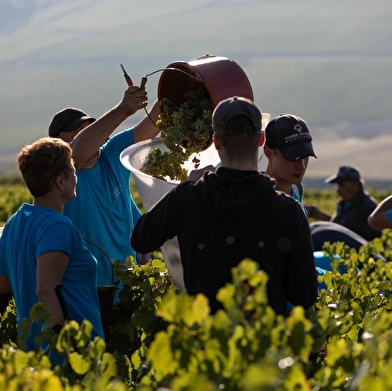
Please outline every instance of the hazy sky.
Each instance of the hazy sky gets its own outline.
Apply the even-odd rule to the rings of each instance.
[[[371,118],[386,118],[392,104],[391,74],[392,50],[392,6],[390,0],[195,0],[191,2],[176,0],[131,1],[126,0],[0,0],[0,152],[13,152],[26,143],[46,135],[48,123],[55,112],[67,106],[81,107],[91,115],[99,116],[119,101],[126,86],[119,66],[122,62],[136,84],[145,75],[178,60],[188,61],[206,53],[230,57],[243,68],[252,84],[255,100],[262,110],[276,115],[284,111],[291,111],[306,118],[312,126],[320,126]],[[147,89],[151,103],[157,96],[159,73],[148,78]],[[145,114],[141,111],[127,121],[124,126],[132,125]]]

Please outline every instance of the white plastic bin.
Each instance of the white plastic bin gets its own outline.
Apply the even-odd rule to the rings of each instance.
[[[131,171],[141,198],[144,207],[146,211],[153,205],[163,196],[172,189],[176,187],[179,183],[171,180],[166,181],[153,177],[140,171],[140,169],[146,161],[151,150],[158,148],[163,152],[168,150],[159,137],[154,139],[141,142],[133,145],[125,149],[120,156],[120,160],[124,167]],[[199,169],[210,164],[215,166],[220,163],[220,158],[213,144],[208,149],[198,154],[193,154],[183,166],[188,172],[195,168],[192,159],[196,156],[200,161]]]
[[[165,181],[151,176],[140,171],[149,154],[152,149],[159,148],[163,152],[167,151],[167,148],[159,137],[155,139],[146,141],[135,144],[129,147],[122,152],[120,156],[121,163],[132,173],[144,207],[146,211],[148,210],[167,193],[178,185],[178,182],[170,181]],[[185,290],[183,279],[183,272],[177,236],[164,244],[161,248],[166,266],[171,276],[173,284],[180,290]],[[220,158],[213,144],[207,149],[199,154],[193,154],[183,166],[188,172],[194,169],[193,157],[196,156],[200,161],[199,169],[211,164],[215,166],[220,163]]]

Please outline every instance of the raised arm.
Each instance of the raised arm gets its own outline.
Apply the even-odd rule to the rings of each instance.
[[[388,211],[392,209],[392,195],[383,200],[369,216],[367,221],[372,228],[377,229],[392,228],[392,225],[388,216]]]
[[[84,163],[97,153],[99,149],[107,140],[113,131],[126,119],[140,109],[147,105],[147,94],[145,90],[141,90],[138,86],[130,86],[124,93],[122,101],[90,125],[88,126],[76,135],[71,144],[73,151],[73,156],[76,169],[80,168]]]
[[[155,125],[158,119],[160,112],[158,100],[156,100],[150,110],[148,115],[143,118],[135,127],[134,136],[135,143],[149,139],[155,138],[160,131],[156,125]]]

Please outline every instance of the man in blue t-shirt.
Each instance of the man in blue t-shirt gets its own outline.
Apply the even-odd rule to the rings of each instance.
[[[119,155],[126,148],[134,143],[153,138],[158,134],[159,130],[155,125],[159,111],[159,107],[156,101],[148,115],[134,127],[123,131],[110,138],[115,129],[127,118],[138,110],[145,107],[147,103],[147,94],[145,90],[135,86],[130,86],[125,92],[121,102],[97,120],[77,108],[66,108],[55,114],[49,126],[49,136],[58,137],[71,143],[78,179],[76,191],[78,196],[64,207],[64,214],[70,218],[84,237],[88,247],[98,261],[98,286],[113,285],[114,279],[110,260],[124,262],[128,256],[137,257],[130,244],[130,236],[134,226],[141,214],[130,194],[130,178],[131,174],[120,162]]]

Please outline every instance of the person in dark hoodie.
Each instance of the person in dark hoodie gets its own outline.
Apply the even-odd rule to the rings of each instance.
[[[184,274],[184,281],[187,292],[192,295],[203,293],[209,300],[212,313],[221,307],[216,298],[217,291],[231,280],[231,269],[246,257],[254,260],[269,276],[267,291],[270,306],[279,314],[286,315],[287,301],[308,309],[315,303],[317,296],[317,280],[313,256],[313,249],[308,223],[299,203],[292,198],[276,190],[274,181],[258,172],[258,148],[264,141],[261,125],[262,113],[252,101],[238,96],[219,102],[212,115],[213,141],[221,159],[221,166],[215,172],[207,171],[198,182],[187,180],[168,193],[152,208],[140,218],[131,235],[131,244],[136,251],[144,253],[156,250],[167,240],[177,235]]]

